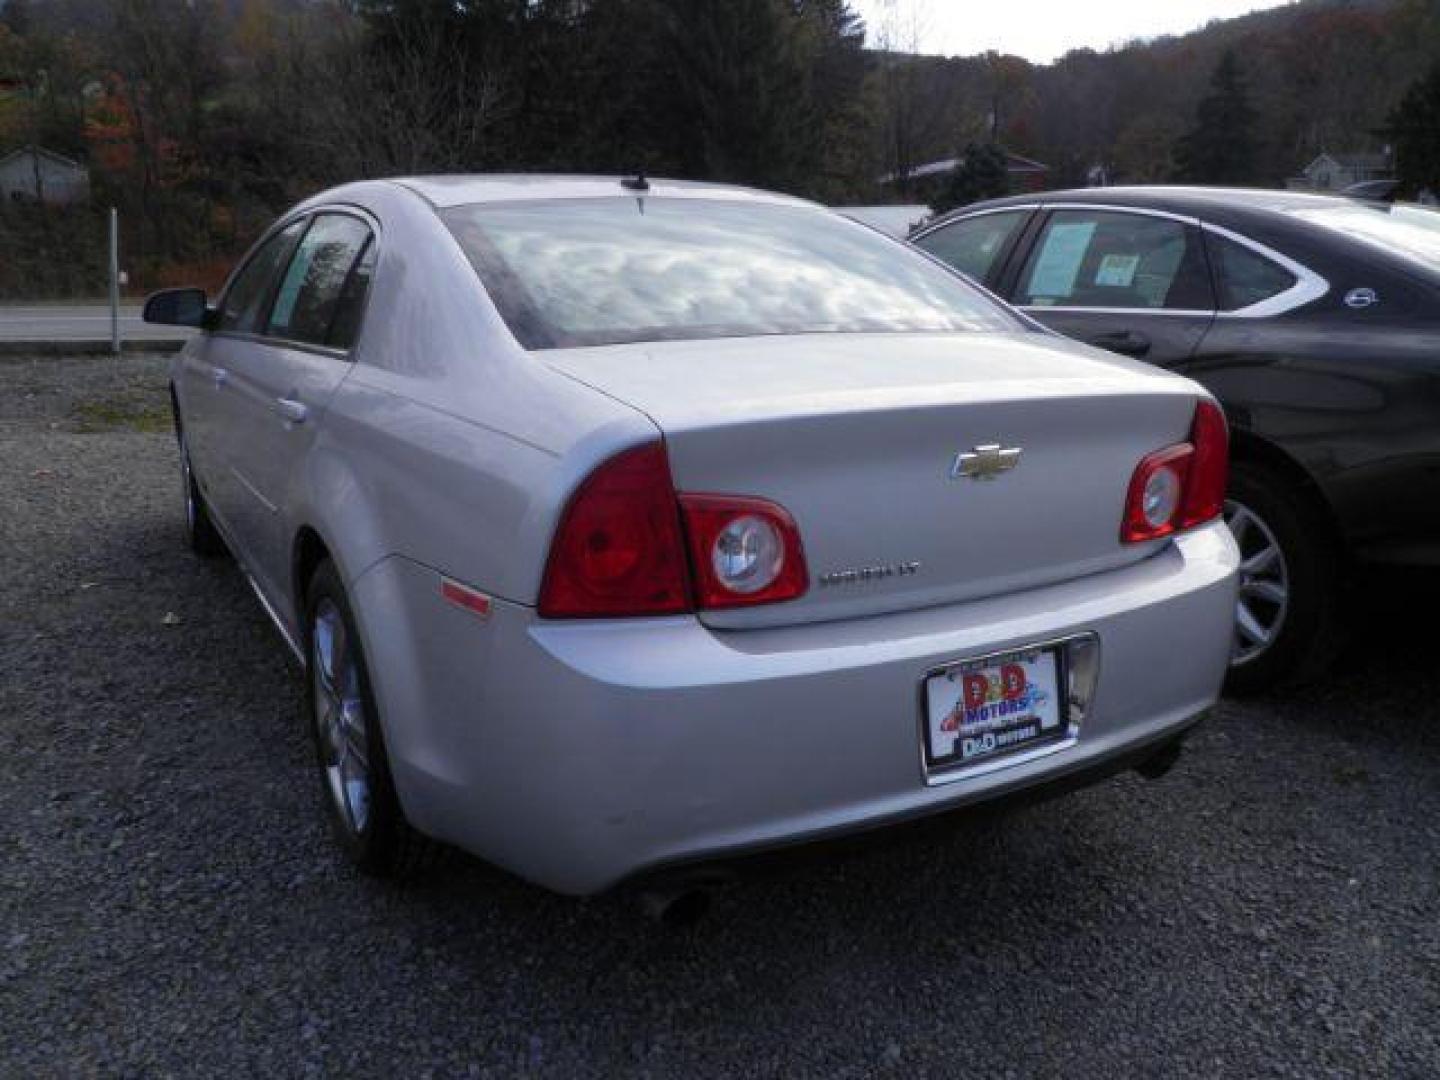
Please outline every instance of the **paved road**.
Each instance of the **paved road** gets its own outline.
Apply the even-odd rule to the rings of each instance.
[[[0,305],[0,341],[76,341],[109,340],[111,332],[109,305],[96,304]],[[122,340],[174,340],[188,335],[191,331],[174,327],[152,326],[141,321],[139,305],[127,304],[120,308],[120,328]]]
[[[183,551],[175,445],[165,426],[164,360],[136,356],[133,363],[60,359],[0,366],[0,1077],[218,1076],[893,1077],[1377,1077],[1426,1080],[1440,1075],[1440,685],[1433,616],[1440,590],[1422,583],[1360,596],[1352,648],[1326,681],[1285,698],[1227,705],[1195,737],[1176,771],[1156,783],[1130,776],[1035,807],[968,816],[946,831],[732,887],[692,932],[661,932],[619,898],[559,899],[461,857],[403,890],[358,878],[336,859],[321,819],[309,744],[298,721],[302,680],[234,566]]]

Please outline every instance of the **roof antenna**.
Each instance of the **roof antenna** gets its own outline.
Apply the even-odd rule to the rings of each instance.
[[[642,170],[637,172],[634,176],[627,176],[621,180],[621,185],[628,190],[640,192],[645,192],[650,189],[650,185]]]

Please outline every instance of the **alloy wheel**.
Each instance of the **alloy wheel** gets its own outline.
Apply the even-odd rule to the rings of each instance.
[[[182,436],[180,443],[180,456],[184,503],[187,530],[193,535],[196,522],[195,490],[193,475],[188,452],[188,448]]]
[[[1263,519],[1247,506],[1233,500],[1224,503],[1224,518],[1240,551],[1241,558],[1231,661],[1232,666],[1239,666],[1256,659],[1272,646],[1283,628],[1289,605],[1289,575],[1287,563],[1276,535]]]
[[[311,627],[314,718],[327,789],[342,824],[353,836],[362,835],[369,821],[372,786],[366,720],[356,653],[340,610],[330,599],[319,600]]]

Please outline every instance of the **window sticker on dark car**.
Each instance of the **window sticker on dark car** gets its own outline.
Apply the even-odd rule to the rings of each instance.
[[[1048,227],[1039,253],[1030,272],[1028,290],[1030,296],[1046,298],[1050,303],[1067,300],[1073,295],[1075,284],[1096,228],[1095,222],[1057,222]]]
[[[1108,210],[1059,210],[1051,214],[1023,273],[1016,301],[1023,306],[1054,306],[1135,309],[1210,310],[1214,308],[1205,261],[1196,230],[1183,222],[1162,217]]]

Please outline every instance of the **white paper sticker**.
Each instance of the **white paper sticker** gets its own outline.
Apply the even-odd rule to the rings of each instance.
[[[1030,275],[1027,291],[1030,297],[1067,298],[1072,295],[1078,274],[1096,227],[1096,222],[1062,222],[1053,225],[1047,234],[1045,242]]]
[[[1128,288],[1132,285],[1140,263],[1140,255],[1107,254],[1102,259],[1097,270],[1094,281],[1095,286],[1104,286]]]

